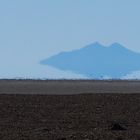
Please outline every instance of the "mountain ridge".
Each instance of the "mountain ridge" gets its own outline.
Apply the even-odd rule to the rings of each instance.
[[[90,78],[99,78],[105,76],[111,77],[114,78],[119,78],[133,71],[140,70],[140,53],[135,52],[128,49],[118,43],[114,43],[107,47],[97,42],[90,44],[80,49],[69,51],[71,52],[62,52],[58,54],[48,58],[41,61],[40,64],[52,66],[61,70],[70,71],[74,72],[78,74],[82,74]]]

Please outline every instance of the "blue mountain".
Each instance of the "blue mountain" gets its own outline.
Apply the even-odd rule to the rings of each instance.
[[[74,50],[69,52],[62,52],[47,59],[41,61],[40,63],[44,65],[49,65],[62,70],[66,70],[74,72],[80,74],[82,74],[90,78],[100,78],[104,76],[108,76],[112,78],[120,78],[125,75],[133,71],[135,71],[140,70],[140,53],[137,53],[130,50],[124,47],[120,44],[119,43],[115,43],[107,47],[103,46],[97,42],[92,44],[91,44],[82,48],[78,50]]]

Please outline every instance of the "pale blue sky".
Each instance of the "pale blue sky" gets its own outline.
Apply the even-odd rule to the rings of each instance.
[[[130,49],[140,52],[140,0],[2,0],[0,3],[0,61],[1,73],[9,69],[13,70],[15,73],[24,70],[28,71],[29,66],[32,72],[32,65],[37,63],[41,60],[61,51],[70,50],[82,47],[93,42],[97,41],[105,45],[111,44],[114,42],[118,42]]]

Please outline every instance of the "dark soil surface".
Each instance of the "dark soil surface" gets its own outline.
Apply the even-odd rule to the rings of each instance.
[[[69,85],[68,91],[72,87],[71,95],[64,95],[68,85],[59,90],[59,95],[49,95],[49,87],[48,89],[49,82],[45,83],[45,82],[24,81],[20,81],[16,82],[8,81],[0,81],[0,140],[140,140],[140,95],[138,91],[140,92],[138,85],[140,86],[140,82],[136,81],[136,87],[135,84],[130,82],[129,85],[131,85],[128,89],[124,90],[126,88],[118,90],[119,86],[117,84],[116,90],[113,86],[113,94],[109,93],[111,92],[112,84],[110,84],[110,92],[106,93],[108,89],[106,90],[104,85],[105,94],[101,93],[96,94],[95,90],[91,86],[96,87],[94,82],[86,85],[83,84],[79,90],[80,86],[74,91],[75,84],[73,82],[73,86]],[[58,86],[54,84],[50,89],[57,94]],[[86,86],[90,86],[90,91],[82,92],[83,85],[85,86],[84,89],[86,89]],[[131,93],[127,93],[127,91],[130,87],[135,91]],[[37,94],[37,92],[41,86],[40,91],[47,94]],[[101,83],[101,88],[102,86],[107,83]],[[124,83],[125,87],[127,86],[127,83]],[[76,95],[76,91],[80,91]],[[16,92],[14,95],[14,91]],[[103,93],[103,87],[102,90]]]

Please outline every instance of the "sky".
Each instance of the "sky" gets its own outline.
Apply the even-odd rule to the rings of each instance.
[[[89,44],[97,41],[104,45],[109,45],[115,42],[117,42],[130,49],[137,52],[140,52],[140,40],[139,42],[140,34],[140,14],[140,0],[21,0],[23,1],[15,0],[2,0],[0,3],[0,77],[30,77],[31,74],[37,75],[38,72],[38,77],[41,77],[40,72],[48,74],[42,74],[42,76],[51,75],[56,76],[60,74],[55,71],[52,75],[52,68],[45,67],[38,64],[40,60],[48,57],[58,53],[62,51],[67,51],[77,49]]]

